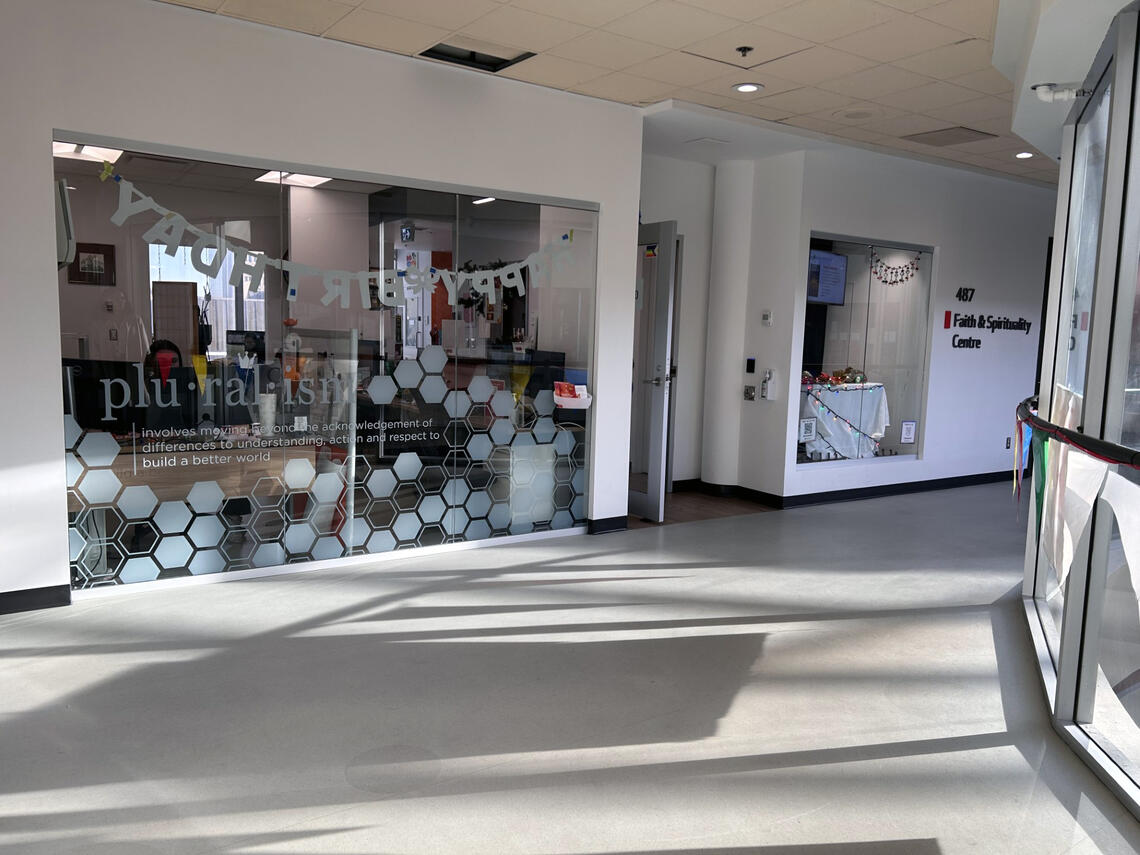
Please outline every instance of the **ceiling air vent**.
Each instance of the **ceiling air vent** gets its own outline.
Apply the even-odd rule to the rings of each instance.
[[[904,136],[901,139],[936,147],[943,147],[996,138],[996,135],[983,132],[961,126],[956,126],[938,130]]]
[[[421,52],[420,56],[492,73],[496,73],[534,56],[534,52],[521,52],[516,49],[492,43],[456,36],[447,43],[440,43]]]

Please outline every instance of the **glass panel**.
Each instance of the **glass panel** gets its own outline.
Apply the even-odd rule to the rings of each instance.
[[[56,176],[68,189],[79,247],[75,261],[59,277],[72,572],[75,587],[136,582],[386,551],[505,534],[575,526],[586,519],[588,409],[556,409],[554,383],[589,384],[593,326],[597,214],[540,205],[500,202],[485,207],[451,194],[126,153],[112,166],[57,157]]]
[[[1092,309],[1104,190],[1105,162],[1111,88],[1107,81],[1111,75],[1107,73],[1083,115],[1077,129],[1064,276],[1068,303],[1063,308],[1059,330],[1058,352],[1050,420],[1065,427],[1076,427],[1081,422]]]
[[[1137,556],[1126,554],[1126,547],[1135,545],[1122,541],[1119,521],[1115,516],[1111,524],[1105,597],[1098,605],[1101,610],[1095,698],[1092,723],[1101,742],[1106,741],[1126,758],[1133,763],[1140,761],[1140,604]],[[1135,508],[1140,507],[1140,489],[1133,488],[1132,495],[1126,497]]]
[[[631,432],[629,489],[644,493],[649,492],[648,473],[651,454],[651,425],[650,410],[652,395],[652,382],[657,375],[654,368],[655,329],[658,267],[657,244],[639,246],[637,256],[634,328],[634,361],[631,394]]]
[[[805,322],[797,461],[803,463],[837,459],[857,459],[915,453],[923,393],[931,256],[928,252],[812,238]]]

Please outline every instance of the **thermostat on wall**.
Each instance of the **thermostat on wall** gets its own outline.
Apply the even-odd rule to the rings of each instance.
[[[761,314],[761,322],[763,326],[770,327],[772,326],[773,318],[773,314],[771,310],[763,310]]]

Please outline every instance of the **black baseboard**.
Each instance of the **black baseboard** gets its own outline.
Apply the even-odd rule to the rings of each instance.
[[[588,524],[587,533],[591,535],[596,535],[626,530],[628,526],[628,516],[615,517],[599,519],[589,519]]]
[[[5,592],[0,592],[0,614],[6,614],[69,605],[71,601],[71,589],[69,584]]]
[[[695,479],[674,482],[674,492],[699,492],[713,496],[737,498],[755,502],[772,508],[785,509],[812,505],[856,500],[1002,482],[1012,477],[1009,470],[979,474],[851,489],[785,496],[779,496],[734,485],[718,485]]]

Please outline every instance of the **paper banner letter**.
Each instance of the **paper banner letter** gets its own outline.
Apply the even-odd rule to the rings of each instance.
[[[169,211],[141,236],[144,241],[149,244],[164,244],[166,255],[175,256],[181,245],[189,224],[181,215]]]
[[[210,278],[215,278],[219,273],[226,254],[227,248],[224,239],[217,235],[207,234],[201,234],[192,246],[190,255],[192,264],[197,271]],[[214,254],[210,262],[206,262],[204,256],[206,249],[214,249]]]
[[[504,291],[508,288],[514,288],[519,296],[526,295],[526,288],[521,264],[513,263],[501,268],[498,272],[501,279]]]
[[[128,181],[122,179],[119,183],[119,195],[118,208],[111,217],[111,222],[117,226],[121,226],[129,218],[144,211],[158,209],[157,205],[152,198],[135,190],[134,185]]]
[[[328,271],[324,273],[323,280],[326,293],[321,298],[321,304],[327,306],[339,297],[340,301],[340,308],[347,310],[350,306],[350,287],[353,274],[346,271]]]
[[[458,292],[456,278],[456,274],[450,270],[432,268],[433,273],[444,286],[447,292],[449,304],[454,307],[458,305]]]
[[[229,284],[235,288],[240,288],[242,284],[244,275],[248,275],[252,278],[248,289],[249,293],[255,293],[261,289],[266,263],[266,258],[264,254],[252,252],[242,247],[235,247],[231,250],[233,254],[233,266],[229,280]]]

